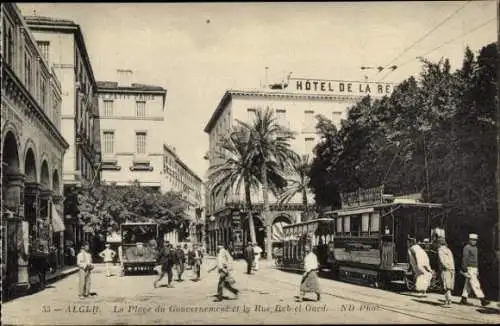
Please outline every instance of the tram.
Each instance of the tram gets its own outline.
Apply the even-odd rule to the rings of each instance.
[[[284,252],[278,268],[283,269],[299,270],[303,269],[304,246],[309,243],[318,257],[320,271],[340,280],[382,287],[393,281],[408,285],[412,276],[408,255],[408,239],[411,237],[421,241],[425,239],[433,239],[431,232],[433,228],[443,227],[447,213],[442,204],[427,203],[408,197],[396,197],[383,194],[383,187],[369,189],[342,195],[342,209],[326,212],[318,219],[307,222],[294,224],[284,227],[285,237],[283,241]],[[431,260],[436,256],[428,254]],[[428,249],[432,250],[432,243]],[[431,266],[436,264],[431,261]]]

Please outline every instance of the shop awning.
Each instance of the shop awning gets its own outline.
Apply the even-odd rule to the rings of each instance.
[[[52,227],[54,232],[61,232],[65,230],[65,226],[63,221],[58,212],[55,205],[52,205]]]

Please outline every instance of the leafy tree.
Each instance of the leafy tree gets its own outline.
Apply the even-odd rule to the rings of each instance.
[[[480,269],[493,292],[497,287],[498,264],[487,263],[497,261],[493,254],[493,236],[491,230],[498,218],[495,178],[497,150],[495,140],[496,131],[495,112],[498,102],[496,95],[496,74],[498,70],[498,53],[495,43],[481,49],[477,58],[467,47],[461,69],[452,72],[447,58],[434,62],[422,60],[422,71],[418,79],[411,77],[399,84],[390,96],[374,101],[366,97],[352,107],[338,132],[322,119],[317,125],[323,140],[317,145],[310,175],[311,182],[318,204],[335,206],[339,202],[331,193],[384,184],[387,191],[396,194],[400,193],[421,192],[427,201],[443,203],[450,207],[447,236],[449,243],[459,261],[463,242],[471,231],[481,234],[480,251],[487,259],[480,259]]]
[[[178,226],[183,220],[186,203],[178,193],[170,192],[162,194],[142,186],[136,181],[127,186],[118,186],[115,184],[103,184],[89,188],[83,188],[77,191],[78,201],[79,217],[85,224],[84,228],[88,232],[97,233],[101,233],[113,230],[118,230],[120,225],[125,222],[137,222],[154,221],[160,224],[162,231]]]
[[[339,186],[338,167],[337,163],[342,149],[342,143],[336,127],[330,120],[319,114],[316,118],[318,121],[316,128],[320,136],[320,140],[313,150],[314,156],[312,160],[309,173],[310,181],[309,185],[315,196],[315,202],[317,206],[325,208],[335,208],[340,206]]]

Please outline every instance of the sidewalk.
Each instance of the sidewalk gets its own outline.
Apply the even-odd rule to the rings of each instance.
[[[61,269],[60,269],[53,273],[47,274],[46,279],[47,282],[53,282],[72,274],[78,271],[78,267],[76,266],[66,266]]]

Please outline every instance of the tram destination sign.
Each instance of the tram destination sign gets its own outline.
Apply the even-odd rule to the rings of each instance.
[[[374,82],[347,81],[341,80],[309,79],[290,78],[288,87],[294,92],[308,93],[336,95],[364,96],[369,95],[373,97],[377,97],[390,96],[393,90],[394,84],[390,83]]]
[[[383,203],[383,199],[384,185],[376,187],[365,189],[360,189],[354,192],[342,193],[340,194],[341,198],[341,205],[342,209],[354,208]]]

